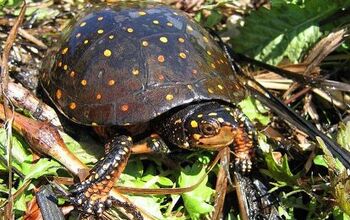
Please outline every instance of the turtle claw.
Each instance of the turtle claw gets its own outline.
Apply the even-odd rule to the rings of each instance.
[[[79,210],[83,212],[84,214],[89,216],[90,215],[101,216],[105,210],[110,209],[114,203],[116,206],[124,208],[127,212],[131,214],[135,219],[139,220],[143,220],[143,218],[140,212],[133,205],[126,202],[122,202],[111,197],[110,196],[103,198],[102,197],[96,200],[92,200],[92,199],[87,197],[83,194],[81,194],[76,197],[71,197],[71,202],[79,207]]]
[[[240,172],[245,173],[250,173],[252,168],[252,160],[251,162],[250,158],[244,158],[244,159],[236,157],[235,164],[235,166]]]

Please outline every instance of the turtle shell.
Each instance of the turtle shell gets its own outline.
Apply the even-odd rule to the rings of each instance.
[[[89,8],[84,12],[65,29],[60,45],[55,49],[51,50],[43,67],[43,72],[41,82],[44,89],[61,112],[73,121],[87,125],[130,125],[146,122],[171,109],[188,103],[209,100],[219,100],[236,103],[245,96],[245,91],[239,81],[235,77],[233,72],[224,53],[208,32],[184,13],[168,6],[156,4],[143,4],[131,2],[124,2],[117,5],[100,5]]]

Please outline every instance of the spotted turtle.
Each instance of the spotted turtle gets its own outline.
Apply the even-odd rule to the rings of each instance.
[[[226,146],[232,146],[235,156],[236,167],[245,173],[251,169],[255,133],[252,125],[235,104],[247,95],[245,89],[234,73],[225,54],[208,32],[184,13],[164,5],[148,3],[123,2],[116,5],[98,5],[87,9],[64,31],[61,43],[58,47],[50,51],[43,68],[41,83],[45,91],[59,110],[70,119],[77,123],[90,126],[117,126],[123,129],[106,145],[111,149],[105,157],[98,162],[87,179],[73,187],[71,191],[72,201],[85,212],[99,214],[112,203],[108,194],[113,184],[123,170],[130,154],[134,152],[164,152],[168,144],[187,149],[197,149],[219,150]],[[151,135],[143,138],[139,138],[142,133]]]

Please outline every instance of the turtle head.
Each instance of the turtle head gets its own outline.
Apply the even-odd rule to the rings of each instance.
[[[168,126],[167,130],[172,133],[167,135],[168,140],[180,147],[189,149],[196,148],[200,148],[210,150],[218,150],[233,143],[237,133],[237,128],[242,125],[238,115],[234,108],[227,106],[225,106],[215,102],[209,102],[207,103],[191,105],[181,110],[174,115],[173,116]]]
[[[184,123],[184,127],[186,135],[189,145],[193,147],[206,149],[211,150],[217,150],[223,147],[231,145],[233,143],[235,136],[239,123],[236,119],[233,108],[220,105],[221,104],[211,103],[211,104],[198,107],[191,115],[188,115],[187,119]]]

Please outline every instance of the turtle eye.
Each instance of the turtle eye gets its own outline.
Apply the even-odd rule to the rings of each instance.
[[[220,124],[217,122],[213,120],[205,122],[204,122],[199,125],[199,128],[201,132],[205,135],[211,135],[209,136],[215,135],[217,134],[220,128]]]

